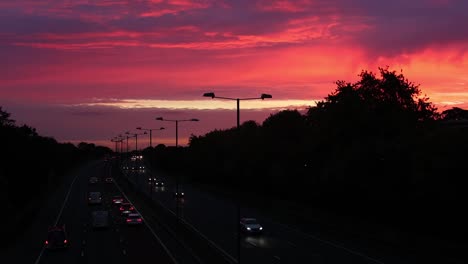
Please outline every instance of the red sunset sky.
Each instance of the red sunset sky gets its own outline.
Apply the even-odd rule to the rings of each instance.
[[[322,99],[335,88],[335,80],[355,81],[361,69],[375,71],[388,65],[392,70],[402,70],[407,79],[421,85],[422,90],[441,111],[454,106],[468,108],[468,0],[400,0],[386,1],[364,0],[191,0],[114,1],[70,0],[17,0],[0,2],[0,104],[20,124],[25,123],[37,128],[40,134],[53,137],[62,142],[92,142],[112,146],[110,139],[126,131],[134,131],[137,126],[153,128],[165,126],[166,130],[155,133],[154,143],[174,144],[174,124],[155,121],[154,117],[177,118],[199,118],[201,122],[187,122],[180,125],[180,140],[183,145],[191,133],[199,135],[212,130],[235,126],[235,102],[215,100],[202,97],[202,93],[214,91],[218,96],[237,97],[254,97],[264,93],[273,94],[273,100],[257,101],[241,104],[241,121],[253,119],[260,123],[270,114],[285,108],[303,109]],[[148,143],[142,138],[141,147]]]

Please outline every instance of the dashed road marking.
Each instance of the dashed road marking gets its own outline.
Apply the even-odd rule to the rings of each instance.
[[[354,255],[359,256],[366,259],[379,264],[385,264],[379,260],[376,259],[364,254],[346,247],[318,237],[314,235],[307,233],[301,231],[295,228],[293,228],[287,225],[280,223],[277,222],[278,225],[281,226],[286,229],[291,230],[297,233],[321,242],[325,244],[327,244],[336,248],[341,249],[350,253]]]
[[[86,240],[83,240],[82,243],[82,245],[86,245]]]
[[[162,241],[159,236],[157,236],[153,229],[148,224],[141,213],[138,210],[134,205],[135,210],[141,217],[143,221],[143,223],[149,230],[163,248],[168,256],[172,261],[174,264],[178,264],[179,263],[172,254],[167,247]],[[117,188],[120,191],[127,201],[131,203],[131,202],[126,195],[115,181],[114,184]]]
[[[257,247],[259,246],[255,243],[250,241],[246,241],[247,243],[255,247]]]
[[[287,243],[293,247],[295,247],[297,246],[293,243],[289,241],[286,241]]]
[[[81,257],[84,257],[84,251],[82,249],[81,253]]]
[[[122,252],[123,255],[126,255],[127,253],[125,249],[123,249]]]
[[[280,257],[275,255],[276,256],[272,256],[279,261],[280,261]]]

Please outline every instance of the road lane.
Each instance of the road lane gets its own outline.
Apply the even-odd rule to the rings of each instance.
[[[35,216],[31,224],[25,228],[24,232],[16,238],[12,244],[7,249],[1,249],[1,261],[5,263],[35,263],[43,247],[48,227],[56,222],[58,214],[62,207],[65,198],[70,188],[71,184],[77,175],[80,176],[89,172],[98,162],[93,161],[83,165],[64,175],[62,184],[53,191],[50,192]]]

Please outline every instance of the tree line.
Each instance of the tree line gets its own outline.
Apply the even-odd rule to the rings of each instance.
[[[242,193],[258,193],[278,199],[293,201],[307,206],[373,216],[381,221],[406,228],[431,230],[439,235],[464,236],[468,231],[464,223],[468,220],[460,209],[468,197],[467,186],[466,152],[468,148],[468,111],[460,108],[454,108],[440,112],[415,83],[411,82],[400,72],[392,71],[387,68],[379,68],[378,74],[363,70],[356,83],[337,81],[335,90],[305,112],[294,110],[285,110],[271,115],[261,124],[251,121],[244,122],[239,128],[216,130],[200,136],[191,135],[188,147],[176,149],[163,146],[145,150],[145,154],[154,165],[173,173],[179,173],[189,181],[208,184]]]
[[[54,138],[41,136],[37,132],[35,128],[25,125],[17,125],[15,120],[11,119],[11,115],[0,106],[0,162],[0,201],[2,201],[2,211],[6,213],[1,218],[4,223],[0,224],[1,233],[14,232],[16,228],[20,228],[29,222],[40,207],[44,198],[55,190],[61,183],[65,174],[78,165],[87,160],[101,157],[112,152],[109,148],[97,146],[93,144],[82,142],[76,146],[70,143],[59,143]]]

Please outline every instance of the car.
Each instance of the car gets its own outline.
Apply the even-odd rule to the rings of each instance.
[[[148,180],[148,184],[150,184],[151,186],[151,184],[156,182],[157,181],[156,177],[149,177]]]
[[[132,204],[128,203],[122,203],[120,207],[119,206],[119,211],[120,211],[122,216],[126,216],[127,215],[135,212],[134,206]]]
[[[154,185],[158,187],[163,187],[164,186],[164,182],[162,180],[158,180],[154,182]]]
[[[137,225],[142,224],[143,220],[139,213],[131,213],[127,215],[126,220],[126,224],[129,225]]]
[[[95,204],[101,204],[102,202],[102,196],[100,192],[90,192],[88,196],[88,204],[92,205]]]
[[[263,232],[263,228],[258,222],[255,218],[241,218],[240,221],[241,230],[246,233],[253,234],[259,234]]]
[[[185,197],[185,193],[183,191],[179,190],[174,192],[174,197],[177,198],[183,198]]]
[[[124,202],[124,198],[123,197],[119,195],[116,195],[112,197],[112,203],[115,205],[119,205],[123,203]]]
[[[96,184],[98,182],[98,178],[96,177],[90,177],[89,179],[89,183],[92,184]]]
[[[113,179],[109,177],[108,176],[105,180],[106,183],[112,183],[113,181]]]
[[[108,227],[109,223],[109,212],[107,211],[93,211],[92,214],[92,227],[95,228],[104,228]]]
[[[69,247],[69,243],[65,229],[65,225],[61,225],[63,226],[57,226],[49,227],[47,236],[47,240],[45,242],[45,248],[50,250],[53,249],[60,249],[67,248]]]

